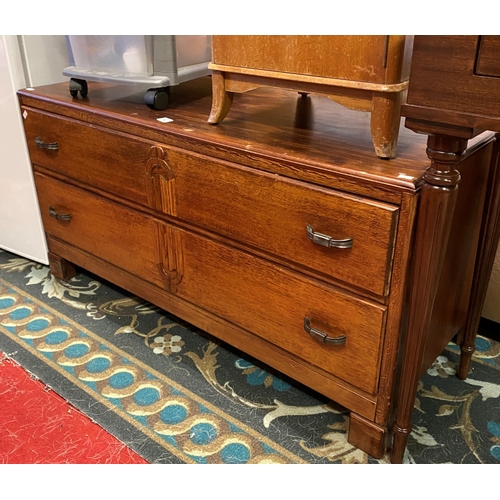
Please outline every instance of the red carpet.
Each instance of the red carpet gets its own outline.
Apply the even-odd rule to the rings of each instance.
[[[0,353],[0,464],[128,464],[142,464],[146,461],[96,424],[39,381],[34,379],[21,367]]]

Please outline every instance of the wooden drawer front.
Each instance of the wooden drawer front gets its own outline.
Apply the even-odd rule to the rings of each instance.
[[[151,148],[151,144],[126,135],[99,129],[70,119],[59,117],[29,109],[23,109],[24,125],[31,161],[35,165],[42,166],[71,178],[144,205],[148,205],[146,182],[144,170]],[[36,146],[37,136],[48,144],[57,142],[57,149],[47,149]]]
[[[380,296],[387,295],[398,209],[394,206],[348,195],[222,161],[215,161],[202,155],[190,154],[70,120],[29,110],[24,122],[32,162],[82,182],[163,213],[273,254],[291,262]],[[340,239],[353,238],[352,248],[327,248],[311,241],[307,231],[308,225],[316,232]],[[43,149],[35,145],[35,137],[41,137],[46,143],[58,143],[58,150]]]
[[[178,282],[176,290],[177,295],[219,316],[224,318],[308,362],[371,394],[377,390],[381,345],[386,312],[385,307],[364,301],[262,259],[189,232],[178,230],[180,243],[174,253],[183,256],[183,276]],[[305,317],[310,320],[310,325],[331,337],[346,336],[346,345],[327,345],[310,337],[304,328]]]
[[[209,239],[175,227],[40,174],[34,174],[45,228],[49,234],[113,264],[249,331],[366,392],[372,394],[376,392],[386,308],[350,295],[260,258]],[[328,345],[310,337],[304,328],[304,318],[309,318],[311,326],[333,337],[346,335],[345,345]],[[59,220],[49,215],[50,207],[54,208],[60,217],[71,213],[71,220]]]
[[[98,197],[40,174],[35,174],[36,187],[45,230],[49,234],[82,249],[90,254],[107,261],[140,277],[146,275],[151,282],[163,286],[158,267],[158,259],[155,254],[157,238],[157,224],[152,220],[113,203],[107,202]],[[69,214],[72,220],[59,220],[50,215],[51,206],[61,218]]]
[[[217,35],[212,38],[213,63],[223,65],[286,73],[293,79],[293,74],[298,74],[360,81],[384,83],[386,63],[385,56],[387,49],[387,36],[382,35],[370,36],[310,36],[265,36]]]
[[[172,181],[160,181],[165,185],[154,194],[159,207],[184,220],[239,241],[264,250],[292,262],[379,295],[387,294],[398,209],[394,206],[376,202],[296,181],[196,155],[170,150],[164,152],[165,158],[172,171]],[[308,224],[317,232],[328,235],[335,239],[353,238],[352,248],[327,248],[309,240],[307,229]]]
[[[481,75],[500,78],[500,36],[490,35],[483,35],[481,37],[476,66],[476,74]]]

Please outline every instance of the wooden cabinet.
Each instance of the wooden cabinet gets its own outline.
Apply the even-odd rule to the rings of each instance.
[[[461,380],[468,377],[470,359],[475,350],[475,340],[500,234],[500,78],[500,36],[425,36],[415,35],[407,103],[401,108],[407,128],[428,136],[428,153],[432,163],[424,176],[421,198],[422,207],[416,231],[416,261],[423,262],[423,272],[418,266],[413,269],[410,303],[417,305],[409,310],[409,336],[406,343],[404,358],[411,362],[403,366],[402,377],[407,383],[400,389],[393,447],[393,454],[401,454],[407,434],[411,431],[412,394],[418,383],[418,373],[413,366],[425,366],[432,357],[424,346],[426,342],[422,333],[427,335],[432,328],[432,314],[453,307],[455,301],[468,301],[470,305],[464,321],[458,314],[454,325],[463,325],[459,330],[461,357],[457,375]],[[471,291],[466,295],[456,295],[456,300],[444,300],[443,295],[449,291],[442,285],[447,281],[444,277],[448,270],[442,268],[441,263],[448,259],[447,250],[453,245],[467,246],[468,239],[458,238],[450,221],[459,219],[458,211],[479,209],[483,212],[476,260],[467,264],[474,267]],[[467,182],[459,166],[460,160],[469,143],[486,129],[497,132],[490,166],[486,179],[487,187],[484,200],[465,209],[458,201],[462,191],[482,193],[486,171],[469,171]],[[432,342],[432,333],[426,344]],[[429,237],[432,231],[436,236]]]
[[[422,122],[421,126],[422,132],[440,133],[445,131],[449,135],[455,133],[462,137],[467,137],[483,130],[499,131],[500,101],[500,35],[484,36],[433,36],[416,36],[411,64],[411,84],[408,90],[408,96],[404,114],[417,126],[417,121]],[[473,132],[460,130],[467,128]]]
[[[248,92],[262,85],[268,85],[293,89],[303,93],[316,92],[325,94],[351,109],[371,112],[371,131],[376,154],[381,157],[392,158],[396,155],[397,141],[400,124],[400,107],[407,84],[412,42],[412,36],[381,35],[345,36],[304,35],[300,36],[256,35],[214,35],[212,39],[212,62],[209,66],[212,70],[214,79],[212,108],[209,120],[212,124],[220,123],[229,111],[234,93]]]
[[[419,265],[414,238],[415,225],[422,212],[421,187],[428,164],[424,137],[402,129],[397,159],[386,161],[373,154],[370,126],[365,116],[334,103],[325,107],[322,96],[312,99],[266,86],[240,97],[231,122],[214,128],[206,120],[211,108],[211,79],[205,78],[181,85],[171,92],[172,107],[165,113],[144,108],[141,95],[120,101],[113,99],[113,86],[97,83],[89,99],[71,99],[64,84],[19,91],[22,114],[47,238],[52,274],[66,280],[78,265],[148,300],[308,386],[347,408],[352,413],[348,441],[378,458],[391,447],[393,418],[399,403],[396,389],[407,385],[400,378],[408,326],[405,319],[418,305],[408,300],[413,285],[408,279],[411,268]],[[442,264],[441,296],[431,317],[423,364],[412,369],[420,375],[466,322],[491,155],[492,137],[483,135],[471,142],[458,163],[464,188],[458,192],[449,248]],[[465,236],[469,245],[456,245]]]

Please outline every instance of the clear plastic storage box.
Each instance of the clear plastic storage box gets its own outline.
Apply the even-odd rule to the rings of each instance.
[[[145,94],[145,103],[155,109],[165,109],[168,104],[169,87],[211,73],[207,66],[211,59],[210,35],[67,35],[70,66],[64,69],[63,74],[70,77],[70,92],[75,98],[79,92],[85,98],[88,92],[87,80],[121,83],[145,84],[151,87]]]

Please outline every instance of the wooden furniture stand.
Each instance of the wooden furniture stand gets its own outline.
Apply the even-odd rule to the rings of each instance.
[[[234,94],[249,91],[264,85],[293,89],[303,93],[322,93],[347,107],[371,113],[371,133],[376,154],[383,158],[395,158],[401,118],[400,107],[408,82],[409,57],[411,53],[412,37],[391,35],[339,36],[249,36],[245,35],[231,36],[212,36],[212,62],[209,66],[213,74],[213,101],[209,119],[212,124],[220,123],[229,112]]]
[[[412,324],[418,323],[424,332],[428,330],[432,313],[438,306],[435,298],[439,291],[439,282],[442,277],[442,263],[446,258],[450,229],[448,222],[456,211],[461,209],[456,202],[461,190],[476,189],[480,192],[484,173],[479,170],[474,175],[478,177],[468,185],[460,179],[459,162],[470,140],[486,130],[497,131],[497,136],[487,180],[487,189],[482,219],[478,253],[474,266],[474,279],[470,295],[467,320],[459,331],[458,343],[461,347],[461,361],[457,376],[462,379],[467,378],[471,357],[475,350],[475,341],[500,234],[500,62],[500,36],[415,36],[407,103],[402,109],[407,128],[428,136],[428,150],[432,163],[424,176],[421,203],[433,209],[421,210],[416,235],[416,252],[428,262],[414,267],[411,304],[409,318],[409,336],[406,345],[402,377],[409,384],[400,388],[398,413],[395,423],[394,457],[400,456],[411,431],[411,418],[410,409],[413,405],[412,395],[416,389],[418,378],[412,366],[421,364],[424,354],[422,335]],[[430,232],[440,235],[429,244]]]
[[[97,83],[90,99],[71,99],[64,83],[19,92],[22,113],[54,275],[64,280],[74,272],[74,263],[138,295],[280,371],[350,410],[349,443],[380,459],[392,446],[395,411],[402,417],[395,430],[400,438],[391,460],[401,463],[406,443],[406,419],[410,419],[416,390],[414,384],[446,346],[447,342],[471,321],[470,295],[477,285],[474,267],[484,247],[483,207],[489,203],[487,188],[493,144],[493,135],[482,135],[469,142],[435,139],[427,151],[433,162],[429,169],[424,136],[401,129],[397,158],[389,162],[374,155],[369,124],[365,116],[323,99],[305,100],[293,93],[265,86],[235,101],[231,123],[213,127],[205,120],[211,105],[211,78],[203,78],[173,88],[168,114],[144,108],[141,96],[117,100],[112,86]],[[435,275],[440,268],[440,276],[427,285],[418,275]],[[437,212],[443,215],[435,224],[422,228]],[[444,194],[438,203],[432,193],[436,189]],[[446,232],[449,242],[437,256]]]

